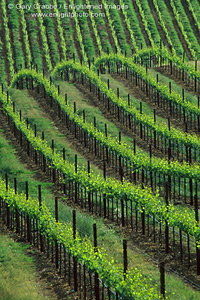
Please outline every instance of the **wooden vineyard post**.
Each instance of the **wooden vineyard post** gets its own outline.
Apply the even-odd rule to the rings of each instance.
[[[58,265],[58,243],[56,239],[55,244],[55,260],[56,268],[57,270],[59,266]],[[55,217],[57,223],[58,221],[58,199],[59,198],[55,197]]]
[[[106,217],[106,196],[107,195],[103,194],[103,201],[104,215],[104,220]]]
[[[16,210],[16,233],[19,233],[20,231],[19,216],[17,208]],[[17,181],[15,176],[14,178],[14,186],[15,194],[17,194]]]
[[[197,187],[197,181],[196,184],[196,192],[194,196],[195,208],[195,217],[197,224],[199,222],[198,211],[198,202]]]
[[[165,267],[164,262],[161,262],[160,265],[160,283],[161,293],[165,299]]]
[[[127,240],[124,239],[123,242],[123,253],[124,267],[124,281],[126,278],[126,274],[128,267],[128,263],[127,248]]]
[[[170,164],[171,156],[171,147],[168,147],[168,164]]]
[[[90,177],[90,161],[88,161],[88,177]]]
[[[195,78],[194,89],[196,93],[197,90],[197,79],[195,74]],[[195,62],[195,72],[197,72],[197,59]]]
[[[66,185],[65,180],[66,178],[64,173],[63,176],[63,192],[66,196]],[[65,148],[63,148],[63,159],[65,162]]]
[[[154,129],[154,147],[156,150],[156,131]]]
[[[190,205],[193,205],[193,190],[192,179],[191,177],[189,181],[190,189]]]
[[[154,109],[154,124],[156,124],[156,109]]]
[[[77,154],[75,154],[75,173],[77,173]]]
[[[140,102],[140,114],[142,114],[142,102]]]
[[[198,211],[198,201],[197,186],[197,181],[196,184],[196,192],[194,196],[195,208],[195,218],[197,223],[199,222]],[[198,247],[199,243],[196,242],[196,248],[197,264],[197,275],[200,275],[200,248]]]
[[[75,203],[79,202],[78,201],[78,190],[77,183],[75,180]],[[77,154],[75,154],[75,172],[77,175]]]
[[[128,93],[128,105],[130,109],[130,95]]]
[[[75,257],[73,257],[74,271],[74,289],[76,292],[78,288],[77,275],[77,262]],[[76,212],[77,211],[73,210],[73,237],[75,241],[76,238]]]
[[[42,201],[41,194],[41,185],[38,185],[38,191],[39,205],[39,209],[41,210]],[[40,235],[40,251],[43,252],[44,252],[44,248],[43,237],[41,233],[41,231],[39,235]]]
[[[63,160],[65,160],[65,148],[63,148]]]
[[[122,162],[122,158],[120,154],[119,159],[119,171],[120,179],[123,185],[123,173]]]
[[[171,95],[171,82],[169,82],[169,91]]]
[[[119,131],[119,144],[121,144],[121,131]]]
[[[121,201],[121,211],[122,223],[122,227],[126,226],[125,225],[124,212],[124,202],[122,198]]]
[[[95,272],[95,298],[96,300],[100,300],[99,285],[99,281],[98,274],[99,273]],[[97,246],[97,231],[96,224],[93,224],[93,229],[94,245],[94,252],[97,252],[98,251]]]
[[[168,118],[168,130],[170,131],[171,128],[170,123],[170,118]]]
[[[8,204],[6,204],[6,226],[9,227],[10,225],[10,210]],[[6,191],[8,191],[8,176],[6,172],[5,176],[6,184]]]
[[[103,172],[104,180],[106,180],[106,162],[104,160],[103,165]]]
[[[105,122],[105,135],[107,138],[107,124]]]
[[[30,222],[29,215],[27,215],[27,239],[29,243],[31,240],[30,224]],[[26,199],[27,201],[29,196],[28,189],[28,181],[25,182],[26,188]]]
[[[149,148],[150,158],[150,162],[151,164],[152,154],[152,145],[150,143]]]
[[[145,235],[145,211],[143,207],[141,215],[142,219],[142,235]],[[144,171],[142,168],[142,189],[144,189]]]
[[[52,138],[52,152],[54,155],[54,140]]]
[[[166,246],[165,251],[167,255],[169,252],[169,228],[167,220],[165,223],[166,224],[165,227],[166,225],[165,230],[165,242]],[[168,182],[166,182],[165,185],[165,197],[167,209],[168,212],[168,207],[169,203],[168,199],[169,189]]]

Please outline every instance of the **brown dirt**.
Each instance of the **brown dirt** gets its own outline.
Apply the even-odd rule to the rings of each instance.
[[[106,108],[101,104],[100,105],[98,99],[85,88],[86,87],[76,83],[76,87],[83,93],[84,97],[88,99],[89,104],[94,106],[98,106],[102,113],[104,117],[115,124],[124,135],[131,137],[136,140],[136,145],[141,148],[148,153],[149,151],[149,146],[146,141],[141,140],[136,134],[127,128],[123,125],[115,118],[114,118],[113,114],[108,112]],[[144,94],[140,89],[136,87],[135,94],[134,93],[134,87],[130,87],[129,91],[130,95],[134,95],[142,101],[147,101],[147,97]],[[163,158],[163,157],[167,158],[167,156],[158,149],[153,148],[152,146],[152,154],[158,157]],[[112,75],[114,78],[124,83],[125,84],[127,84],[126,80],[121,77],[116,77]]]
[[[64,59],[62,56],[62,49],[60,39],[60,33],[58,31],[58,27],[56,19],[58,18],[53,18],[54,25],[55,35],[54,35],[56,43],[57,43],[57,45],[61,60],[62,59]],[[53,5],[53,1],[51,1],[52,6]],[[53,12],[55,13],[54,9]],[[55,65],[54,66],[55,68]]]
[[[129,228],[122,228],[122,226],[118,224],[115,224],[116,231],[120,233],[129,240],[129,246],[134,249],[139,248],[143,253],[147,253],[150,255],[149,259],[156,260],[156,266],[160,260],[165,260],[166,266],[172,268],[185,276],[191,280],[199,284],[200,283],[199,278],[196,274],[195,259],[195,253],[191,253],[191,267],[188,269],[187,249],[185,243],[183,247],[183,255],[184,259],[183,264],[180,264],[180,249],[179,245],[178,238],[176,238],[176,246],[170,245],[170,252],[167,256],[165,253],[164,242],[164,229],[162,229],[162,238],[160,235],[160,242],[159,239],[159,228],[156,229],[156,244],[153,243],[152,227],[150,225],[150,232],[145,234],[145,236],[142,235],[141,224],[140,220],[138,223],[138,232],[135,231],[135,218],[134,220],[133,230]],[[16,149],[16,155],[25,166],[31,170],[35,172],[35,179],[43,181],[49,181],[48,177],[36,167],[33,164],[25,153],[20,148],[5,122],[1,122],[3,127],[6,132],[6,136],[11,140],[14,145]],[[66,199],[66,204],[76,208],[76,207],[72,199]],[[56,196],[59,196],[59,192],[56,186],[52,188]],[[43,265],[40,261],[39,266],[42,266],[41,270],[41,274],[46,266],[45,262]],[[59,285],[57,275],[52,275],[56,281],[55,286]],[[106,219],[104,224],[108,224],[112,222]],[[48,277],[47,281],[51,281],[54,279],[52,277]],[[88,214],[85,209],[82,212]],[[172,254],[172,249],[176,254]]]
[[[76,28],[75,22],[73,18],[70,18],[70,22],[73,33],[73,38],[74,44],[76,48],[77,54],[80,60],[82,58],[82,54],[80,48],[79,42],[77,37]],[[69,2],[70,1],[66,0],[66,4],[68,5],[69,8]]]
[[[122,13],[122,9],[120,9],[119,12],[120,19],[122,24],[123,32],[125,33],[126,39],[126,43],[129,44],[130,48],[133,49],[133,45],[132,45],[130,33],[128,29],[125,21],[124,14]],[[118,1],[116,0],[114,0],[115,5],[119,5]]]
[[[184,1],[181,1],[184,8],[186,14],[189,20],[191,27],[198,42],[200,45],[200,33],[197,25],[195,20],[194,19],[194,18],[191,11],[189,9],[188,4],[186,0],[182,0]],[[194,9],[195,11],[195,8]]]
[[[95,48],[96,56],[100,55],[99,54],[99,51],[98,46],[95,35],[93,29],[91,20],[89,16],[88,16],[87,20],[87,24],[89,29],[90,34],[92,38],[93,44]],[[87,9],[83,10],[89,15],[89,10]],[[83,3],[84,4],[86,4],[84,0]]]
[[[137,13],[137,17],[139,21],[140,26],[142,34],[143,34],[146,44],[147,47],[150,47],[151,46],[151,42],[150,41],[144,25],[140,14],[139,9],[135,1],[132,1],[133,6],[136,13]]]
[[[151,12],[154,19],[159,33],[161,38],[161,40],[164,45],[165,46],[170,47],[169,43],[168,42],[168,41],[165,36],[165,32],[163,30],[162,26],[160,25],[160,21],[158,16],[157,13],[157,12],[153,3],[153,0],[148,0],[150,9],[151,9]]]
[[[135,218],[133,224],[133,229],[129,227],[123,227],[119,224],[115,224],[115,232],[122,234],[122,236],[128,240],[128,246],[135,251],[143,254],[147,254],[147,260],[152,263],[155,267],[159,267],[160,262],[164,261],[165,263],[166,269],[171,271],[169,273],[175,274],[177,271],[179,277],[186,282],[188,282],[191,286],[195,287],[195,284],[199,285],[199,291],[200,289],[200,275],[196,275],[196,254],[195,250],[191,251],[190,256],[190,265],[189,267],[188,258],[187,241],[183,237],[183,262],[181,263],[179,236],[176,234],[176,239],[174,245],[172,239],[172,231],[170,231],[170,241],[169,252],[170,253],[166,254],[165,247],[165,235],[164,237],[165,228],[166,227],[162,226],[162,233],[160,236],[160,229],[158,224],[156,225],[155,236],[155,242],[154,244],[153,230],[151,225],[148,234],[147,221],[146,219],[146,227],[145,236],[142,233],[141,219],[138,223],[138,228],[136,232]],[[106,223],[110,223],[112,222],[107,220]],[[192,244],[190,240],[190,245]]]
[[[19,12],[18,16],[19,26],[20,39],[22,46],[22,48],[24,55],[25,68],[27,68],[27,58],[25,44],[25,39],[23,33],[22,26],[22,22],[21,15]]]
[[[113,78],[118,80],[124,84],[127,88],[129,88],[128,92],[132,95],[136,97],[137,99],[141,99],[142,102],[146,102],[151,109],[156,109],[156,115],[166,119],[170,117],[170,118],[170,122],[175,128],[183,131],[184,133],[185,131],[185,125],[182,117],[182,120],[179,120],[179,118],[173,117],[171,117],[169,111],[164,110],[164,108],[160,107],[159,107],[150,101],[143,91],[141,91],[139,87],[134,85],[131,82],[131,81],[124,78],[122,74],[122,76],[116,74],[112,74],[112,76]],[[191,129],[188,121],[188,133],[194,133],[194,129],[193,128]],[[199,136],[199,132],[195,132],[197,136]]]
[[[180,41],[187,56],[189,60],[192,60],[192,56],[187,44],[177,22],[174,15],[173,10],[171,6],[169,1],[167,0],[165,0],[165,3],[168,9],[174,26],[175,30],[177,33]]]
[[[62,134],[64,134],[66,138],[70,145],[70,147],[74,149],[74,153],[79,153],[87,160],[88,160],[94,164],[100,169],[102,170],[102,175],[103,173],[103,159],[101,159],[101,160],[92,153],[86,148],[84,146],[81,142],[77,140],[74,136],[66,127],[63,123],[57,116],[57,114],[55,117],[55,111],[45,102],[43,97],[35,92],[30,91],[31,96],[32,96],[37,100],[39,107],[45,112],[49,112],[45,114],[47,119],[48,118],[56,124],[56,126]],[[119,179],[119,177],[118,173],[114,172],[113,173],[113,168],[106,167],[106,172],[107,176],[110,176]],[[83,92],[84,98],[86,97],[90,98],[92,96],[87,94]]]
[[[155,67],[154,69],[164,75],[176,82],[176,84],[177,84],[186,90],[184,91],[187,92],[188,92],[192,94],[193,95],[194,95],[198,96],[198,92],[195,92],[194,90],[194,86],[192,84],[190,85],[187,83],[178,78],[173,74],[172,75],[162,66],[160,67]]]
[[[101,12],[104,13],[105,17],[104,18],[105,25],[104,27],[108,35],[110,44],[112,46],[113,50],[114,53],[115,51],[115,44],[112,34],[109,24],[106,14],[106,12],[104,6],[105,5],[102,5],[102,9]]]
[[[5,64],[5,71],[7,76],[7,80],[8,84],[10,83],[11,79],[11,77],[9,67],[9,63],[7,57],[6,38],[5,40],[5,30],[3,30],[4,26],[3,21],[3,17],[0,18],[1,28],[1,39],[3,43],[2,45],[3,51],[4,60]],[[3,16],[3,14],[1,6],[0,7],[0,15]]]
[[[32,44],[32,40],[31,37],[30,32],[33,30],[37,31],[37,38],[38,44],[40,51],[40,53],[43,53],[42,57],[43,67],[46,72],[48,70],[46,61],[43,48],[42,46],[43,44],[40,29],[39,31],[40,26],[39,28],[39,22],[37,19],[37,27],[35,28],[31,27],[30,29],[30,25],[28,23],[27,19],[31,19],[32,18],[31,15],[28,14],[26,15],[25,16],[27,27],[27,32],[30,45],[31,53],[32,55],[32,49],[36,46]],[[35,61],[32,62],[35,64]],[[32,57],[33,59],[33,54]]]

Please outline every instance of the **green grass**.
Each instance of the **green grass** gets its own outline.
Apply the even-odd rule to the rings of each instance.
[[[55,122],[48,118],[48,115],[40,108],[36,99],[29,95],[27,90],[22,91],[14,89],[10,89],[10,94],[16,105],[16,108],[22,110],[22,116],[25,118],[29,117],[29,122],[32,126],[37,125],[37,135],[40,136],[42,135],[42,131],[44,131],[44,137],[50,146],[53,138],[54,142],[54,146],[56,150],[62,154],[63,148],[65,148],[65,152],[66,158],[70,163],[74,163],[75,159],[75,154],[77,154],[78,163],[80,167],[81,166],[87,167],[87,159],[84,158],[84,156],[77,152],[72,142],[68,141],[66,136],[60,132],[56,126]],[[94,164],[91,164],[91,168],[97,175],[103,172],[97,168]]]
[[[167,87],[169,87],[169,82],[171,82],[171,87],[172,91],[176,92],[178,94],[182,95],[182,89],[184,88],[179,85],[173,80],[164,75],[159,72],[158,72],[153,69],[149,69],[148,71],[155,80],[158,73],[159,83]],[[197,106],[198,104],[198,98],[197,96],[192,94],[193,93],[187,92],[186,90],[184,91],[185,95],[185,99],[189,101],[191,103]]]
[[[109,79],[110,84],[110,88],[116,93],[117,93],[117,88],[119,88],[119,96],[126,101],[128,101],[128,96],[126,95],[130,94],[130,102],[131,106],[136,108],[139,112],[140,110],[140,102],[142,102],[142,113],[152,118],[154,117],[154,112],[152,108],[140,98],[137,98],[130,92],[131,88],[130,86],[126,86],[125,84],[118,80],[112,77],[111,75],[107,74],[102,75],[101,73],[101,78],[105,83]],[[158,123],[167,124],[167,120],[164,118],[157,116],[156,117],[156,122]]]
[[[24,167],[15,156],[15,150],[13,146],[9,145],[8,141],[5,141],[5,138],[1,131],[0,136],[0,157],[2,158],[0,162],[0,169],[11,171],[9,177],[16,175],[19,188],[18,186],[19,191],[24,190],[24,181],[28,179],[30,188],[30,193],[37,198],[37,190],[38,184],[42,184],[42,198],[51,210],[54,215],[54,196],[48,189],[51,185],[51,183],[40,182],[34,178],[34,173],[31,172]],[[98,246],[105,248],[109,256],[114,257],[117,263],[122,267],[123,263],[122,246],[123,235],[121,231],[120,227],[116,230],[113,225],[105,225],[101,219],[94,217],[82,212],[77,208],[77,229],[80,235],[83,236],[87,235],[92,241],[93,237],[93,232],[92,227],[93,223],[97,223],[98,241]],[[148,255],[142,254],[131,247],[129,242],[128,253],[129,268],[133,268],[137,267],[144,274],[149,278],[153,285],[158,284],[158,290],[159,288],[159,269],[157,268],[149,262]],[[173,276],[166,275],[166,287],[171,299],[200,299],[198,292],[193,291],[191,287],[187,287],[182,281]],[[71,222],[72,218],[72,209],[61,202],[59,202],[59,219],[64,222]],[[176,294],[173,296],[173,291]]]
[[[30,246],[20,242],[16,242],[8,235],[0,235],[0,293],[0,300],[31,300],[54,299],[44,295],[37,277],[36,276],[36,267],[33,258],[32,258],[26,254],[26,251]]]
[[[30,96],[26,90],[23,91],[14,89],[10,89],[11,95],[14,100],[15,98],[16,107],[22,109],[22,115],[25,117],[29,117],[29,122],[36,123],[37,125],[37,129],[40,130],[40,136],[42,131],[46,132],[45,133],[45,138],[51,146],[51,141],[53,138],[55,143],[55,147],[61,154],[63,146],[65,147],[67,160],[73,163],[76,150],[71,143],[69,143],[66,136],[60,133],[55,123],[48,119],[48,115],[38,106],[38,102],[34,98]],[[61,93],[68,92],[68,100],[69,104],[73,106],[73,99],[77,99],[77,106],[86,111],[88,116],[87,121],[89,122],[93,122],[94,114],[97,121],[97,127],[103,131],[106,120],[102,114],[98,107],[93,106],[89,103],[87,99],[84,99],[84,95],[71,83],[59,82],[61,89]],[[121,83],[109,76],[111,83],[112,87],[120,86],[121,95],[123,98],[126,93],[126,87]],[[115,139],[118,134],[118,129],[110,120],[108,124],[110,129],[109,133]],[[87,166],[87,162],[85,158],[77,152],[78,158],[78,164],[85,167]],[[122,140],[131,147],[133,147],[131,138],[123,134]],[[91,169],[94,173],[98,174],[102,174],[102,171],[93,164],[91,164]],[[185,186],[187,187],[186,192],[188,198],[190,194],[189,187],[189,183]],[[136,149],[137,153],[142,152],[141,148],[137,147]],[[133,97],[131,101],[139,103],[139,101]],[[161,191],[162,189],[162,178],[161,176]],[[183,189],[183,184],[181,184],[181,192]],[[178,188],[176,188],[176,192],[178,193]],[[146,106],[148,110],[148,105],[146,105]]]
[[[107,125],[108,138],[110,136],[114,139],[118,140],[120,128],[119,128],[110,120],[105,117],[104,116],[101,111],[97,106],[91,104],[88,99],[85,98],[85,97],[73,83],[70,83],[62,81],[57,81],[57,84],[59,84],[61,89],[61,95],[62,93],[63,97],[66,92],[68,96],[68,103],[72,106],[75,98],[76,102],[77,108],[79,110],[79,114],[82,115],[83,110],[85,110],[86,120],[88,122],[94,124],[94,116],[96,119],[96,127],[100,130],[104,132],[105,132],[105,122]],[[126,144],[132,148],[133,150],[133,138],[122,133],[121,134],[121,138],[122,142]],[[139,152],[144,152],[137,145],[136,147],[136,151]]]

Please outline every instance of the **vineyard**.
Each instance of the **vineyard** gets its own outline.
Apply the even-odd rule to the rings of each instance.
[[[22,238],[39,249],[44,256],[55,265],[55,273],[68,284],[75,299],[110,300],[125,299],[200,299],[200,229],[199,225],[200,159],[200,0],[113,0],[109,1],[85,0],[0,0],[0,217],[3,223]]]

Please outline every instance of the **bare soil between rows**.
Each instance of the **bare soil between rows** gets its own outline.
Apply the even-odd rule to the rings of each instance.
[[[139,223],[137,233],[135,230],[136,228],[134,223],[133,229],[129,228],[124,228],[120,225],[116,223],[115,228],[116,232],[120,233],[122,236],[127,238],[129,247],[147,254],[149,255],[149,260],[154,262],[157,267],[159,262],[164,260],[168,268],[175,270],[197,284],[200,284],[200,278],[196,274],[196,257],[195,252],[191,254],[191,266],[192,267],[188,268],[188,262],[187,247],[185,242],[183,248],[183,264],[180,263],[180,249],[179,244],[177,240],[175,245],[170,244],[170,250],[169,255],[165,254],[164,237],[164,228],[161,237],[159,234],[159,228],[156,229],[156,243],[153,242],[153,238],[152,229],[150,225],[150,231],[143,235],[142,234],[142,230],[140,222]],[[21,163],[25,165],[28,169],[35,172],[35,178],[40,181],[49,181],[48,177],[32,163],[28,157],[21,149],[7,126],[6,121],[1,118],[1,127],[3,128],[7,138],[11,140],[16,149],[16,154]],[[74,208],[78,208],[70,198],[70,200],[66,198],[65,203],[70,206]],[[59,197],[63,196],[58,189],[56,185],[52,189],[55,195]],[[112,222],[106,219],[104,222],[105,224],[109,224]],[[83,208],[83,213],[87,215],[89,213]],[[172,254],[172,249],[177,255]]]

